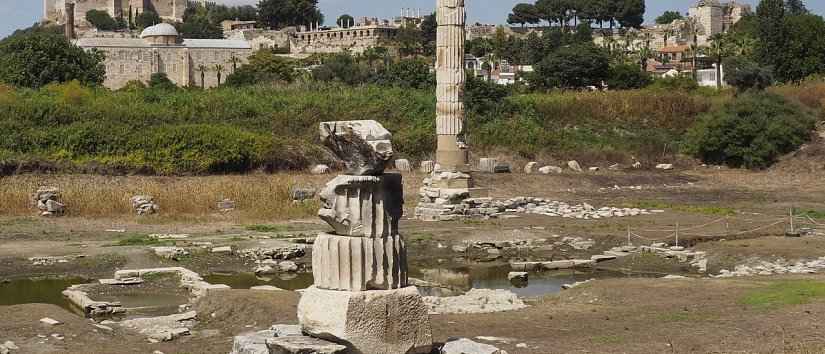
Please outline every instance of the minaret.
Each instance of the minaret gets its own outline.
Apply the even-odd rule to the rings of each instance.
[[[457,171],[465,168],[468,164],[468,156],[464,142],[459,140],[459,135],[463,133],[465,113],[463,100],[465,80],[464,61],[465,39],[465,13],[464,0],[438,0],[437,15],[438,26],[437,30],[436,67],[437,85],[436,92],[437,102],[436,109],[437,115],[436,119],[437,137],[438,141],[436,161],[444,171]]]

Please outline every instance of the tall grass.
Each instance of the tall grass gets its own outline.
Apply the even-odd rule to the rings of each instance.
[[[24,216],[37,214],[32,199],[33,192],[40,186],[54,186],[61,190],[61,201],[67,205],[67,216],[94,217],[134,217],[134,213],[129,200],[134,195],[152,195],[160,207],[160,215],[173,219],[200,218],[222,215],[216,204],[225,198],[236,202],[236,210],[229,214],[243,219],[266,220],[279,220],[308,217],[315,214],[319,206],[317,202],[293,203],[288,192],[292,186],[320,187],[331,177],[290,174],[278,174],[270,175],[258,174],[239,176],[180,177],[112,177],[88,175],[61,176],[25,175],[0,178],[0,216]]]

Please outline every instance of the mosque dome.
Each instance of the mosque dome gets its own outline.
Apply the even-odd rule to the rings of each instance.
[[[157,36],[173,36],[177,37],[178,33],[174,26],[170,24],[166,23],[161,23],[156,25],[145,28],[141,33],[140,38],[143,38]]]
[[[167,23],[161,23],[156,25],[145,28],[141,33],[140,38],[145,40],[153,45],[173,45],[177,44],[179,34],[175,27]]]

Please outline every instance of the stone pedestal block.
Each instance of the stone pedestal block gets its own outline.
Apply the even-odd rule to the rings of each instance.
[[[400,235],[376,238],[341,236],[322,233],[316,238],[313,248],[313,267],[314,283],[319,289],[355,291],[398,289],[407,286],[408,280],[408,270],[406,254],[406,247]]]
[[[303,292],[298,308],[298,317],[303,331],[311,336],[339,343],[348,347],[350,353],[359,354],[421,354],[430,353],[432,344],[432,336],[428,310],[422,298],[415,287],[384,291],[348,292],[324,290],[311,286]]]

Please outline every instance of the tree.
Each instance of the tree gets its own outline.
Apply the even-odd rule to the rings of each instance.
[[[258,84],[269,84],[281,82],[292,82],[295,78],[293,61],[274,55],[271,50],[263,49],[256,52],[248,58],[249,62],[236,70],[226,78],[226,84],[234,87]]]
[[[402,27],[397,31],[396,41],[399,46],[399,54],[404,57],[420,54],[422,50],[424,41],[423,38],[423,33],[420,29],[412,27]]]
[[[39,88],[50,83],[60,83],[76,80],[85,85],[98,85],[103,83],[105,76],[104,57],[103,53],[93,50],[88,52],[70,43],[63,35],[50,31],[33,30],[10,36],[0,41],[0,82],[21,87]]]
[[[785,15],[785,8],[783,0],[762,0],[757,7],[757,34],[759,41],[757,46],[755,55],[760,63],[766,66],[774,67],[778,65],[783,61],[787,59],[783,48],[788,40],[784,19]]]
[[[536,66],[535,73],[530,78],[531,83],[534,87],[546,89],[555,88],[576,89],[591,86],[600,86],[602,81],[608,77],[610,60],[608,54],[602,49],[597,47],[591,43],[580,43],[562,47],[550,54]]]
[[[162,22],[162,20],[156,12],[149,10],[147,10],[142,13],[136,16],[134,21],[136,26],[141,29],[149,27],[158,24]]]
[[[686,152],[697,157],[710,164],[725,164],[732,167],[765,168],[773,164],[779,156],[794,151],[802,144],[808,141],[815,126],[816,118],[797,105],[789,102],[777,95],[765,93],[751,93],[740,96],[720,109],[701,115],[696,123],[691,127],[686,135],[685,148]]]
[[[773,66],[774,75],[782,82],[799,82],[812,75],[825,73],[825,26],[825,22],[822,17],[810,14],[794,16],[787,16],[784,20],[787,38],[782,48],[783,52],[782,60]]]
[[[337,25],[342,28],[349,28],[354,25],[355,21],[354,22],[354,17],[348,14],[344,14],[344,15],[339,16],[336,22]]]
[[[417,89],[435,87],[435,77],[430,71],[429,66],[426,62],[420,59],[402,59],[397,62],[390,64],[377,78],[375,83],[387,86],[396,86],[406,88],[415,88]]]
[[[523,28],[525,24],[538,24],[541,20],[541,15],[535,5],[527,3],[520,3],[515,5],[513,9],[511,14],[509,14],[507,22],[510,24],[520,24]]]
[[[433,13],[424,17],[421,23],[420,28],[422,34],[422,38],[424,42],[424,54],[428,56],[434,56],[435,52],[436,43],[437,35],[437,28],[438,26],[435,13]]]
[[[201,89],[205,89],[205,72],[208,70],[206,66],[202,64],[200,64],[197,69],[200,73],[201,79]]]
[[[168,77],[166,73],[153,73],[150,78],[148,86],[150,88],[154,88],[166,90],[176,89],[177,87]]]
[[[740,56],[727,58],[724,60],[725,74],[725,81],[730,85],[734,87],[740,92],[751,90],[763,90],[768,87],[773,83],[773,78],[770,70],[760,66],[755,62]]]
[[[810,14],[806,6],[802,0],[785,0],[785,9],[787,14],[794,16]]]
[[[110,31],[122,28],[119,23],[108,14],[108,12],[91,9],[86,14],[86,19],[90,24],[96,28],[101,31]]]
[[[200,39],[223,39],[223,30],[218,26],[210,22],[204,17],[196,17],[180,23],[177,23],[175,26],[181,36],[185,38]]]
[[[638,89],[645,87],[651,83],[651,76],[641,69],[637,65],[629,64],[618,64],[611,67],[606,83],[609,89],[617,90]]]
[[[718,90],[722,90],[722,64],[724,59],[731,55],[732,51],[731,46],[727,38],[724,34],[717,34],[712,36],[710,45],[705,50],[706,54],[711,58],[712,58],[716,67],[716,81]]]
[[[223,65],[219,64],[215,64],[214,68],[217,75],[218,86],[220,86],[222,82],[222,74],[225,69]]]
[[[290,26],[310,25],[323,22],[323,16],[318,7],[318,0],[260,0],[258,4],[258,17],[262,25],[275,29],[279,29]]]
[[[644,15],[646,10],[645,1],[643,0],[623,0],[617,17],[618,22],[625,28],[641,28],[641,26],[644,21]]]
[[[674,21],[683,19],[683,17],[681,13],[677,11],[665,11],[664,13],[655,19],[656,24],[665,25],[671,24]]]

